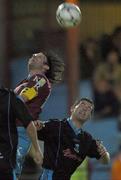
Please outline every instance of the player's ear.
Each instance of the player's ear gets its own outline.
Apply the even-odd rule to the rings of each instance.
[[[94,109],[93,108],[89,116],[89,119],[93,119],[92,118],[94,112]]]

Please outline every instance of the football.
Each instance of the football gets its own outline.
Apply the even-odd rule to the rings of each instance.
[[[79,25],[79,22],[80,24],[82,18],[82,14],[80,8],[76,5],[72,3],[63,3],[59,5],[56,12],[56,17],[57,21],[61,27],[65,28],[69,28]]]

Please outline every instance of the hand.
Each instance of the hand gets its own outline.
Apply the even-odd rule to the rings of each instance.
[[[96,142],[98,149],[98,151],[102,158],[107,152],[107,150],[106,149],[101,142],[97,140]]]
[[[39,150],[40,151],[35,151],[35,153],[33,159],[34,160],[36,164],[41,165],[42,165],[43,161],[43,155],[41,151]]]
[[[40,120],[36,120],[35,122],[34,120],[34,125],[35,125],[37,130],[39,130],[43,128],[44,126],[44,122],[43,124]]]
[[[108,164],[110,161],[110,154],[108,153],[106,149],[101,142],[97,140],[96,142],[99,154],[101,155],[100,160],[101,163],[104,164]]]

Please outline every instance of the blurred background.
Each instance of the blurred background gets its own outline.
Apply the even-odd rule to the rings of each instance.
[[[66,30],[62,29],[57,23],[55,13],[58,5],[64,2],[60,0],[0,0],[0,83],[8,87],[15,88],[16,84],[27,75],[27,62],[29,57],[34,53],[41,51],[50,49],[59,54],[66,64],[65,77],[63,82],[57,86],[53,87],[52,93],[46,104],[41,116],[44,120],[55,117],[62,118],[69,114],[69,108],[78,97],[86,97],[94,99],[95,109],[92,119],[83,127],[90,132],[95,137],[102,140],[107,149],[111,155],[111,163],[107,166],[101,166],[98,161],[86,159],[82,166],[77,169],[72,178],[72,180],[121,180],[121,99],[121,0],[78,0],[69,1],[78,4],[82,12],[82,23],[76,28]],[[40,170],[30,159],[26,160],[25,167],[22,175],[21,180],[36,180]]]

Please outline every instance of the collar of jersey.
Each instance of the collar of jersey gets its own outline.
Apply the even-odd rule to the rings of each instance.
[[[28,74],[27,80],[28,78],[29,80],[32,76],[36,75],[40,75],[45,76],[45,75],[41,73],[36,73],[38,74]]]
[[[72,119],[70,118],[67,119],[67,120],[70,126],[73,130],[76,135],[80,134],[81,132],[81,128],[77,128],[74,123]]]

